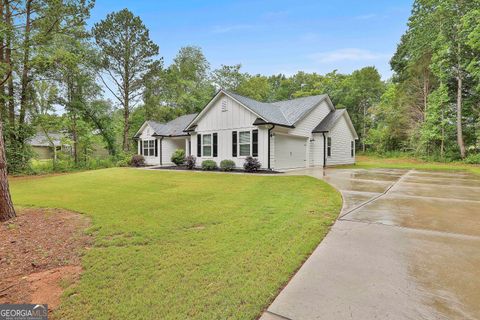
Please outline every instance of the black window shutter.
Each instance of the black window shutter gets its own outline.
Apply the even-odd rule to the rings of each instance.
[[[143,155],[143,142],[140,138],[138,141],[140,146],[140,149],[139,154],[142,155]]]
[[[258,130],[253,130],[252,133],[252,155],[253,157],[257,157],[258,155]]]
[[[232,133],[232,157],[237,157],[237,133],[238,132],[234,131]]]
[[[218,138],[217,133],[213,133],[213,157],[217,157],[218,149]]]
[[[158,139],[155,139],[155,157],[158,157]]]
[[[197,137],[197,157],[201,157],[201,134],[198,134]]]

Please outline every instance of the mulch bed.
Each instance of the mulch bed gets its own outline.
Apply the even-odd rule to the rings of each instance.
[[[90,247],[92,239],[83,232],[89,225],[89,220],[83,215],[59,209],[24,209],[17,212],[17,217],[8,221],[0,223],[0,304],[11,303],[33,303],[40,304],[48,303],[50,312],[58,306],[65,283],[72,284],[78,279],[81,272],[81,253]]]
[[[151,169],[166,170],[164,169],[169,170],[190,171],[194,171],[211,172],[228,172],[235,173],[266,174],[282,174],[283,172],[272,170],[266,170],[262,169],[255,172],[248,172],[244,170],[240,169],[234,169],[230,171],[225,171],[218,168],[214,170],[204,170],[200,168],[188,169],[184,166],[164,166],[162,167],[154,167]]]

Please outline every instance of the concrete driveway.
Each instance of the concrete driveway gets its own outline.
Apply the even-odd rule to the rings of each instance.
[[[344,197],[344,205],[341,215],[327,236],[262,316],[261,320],[290,319],[294,320],[331,319],[480,319],[480,177],[465,173],[433,172],[410,170],[367,170],[327,169],[324,177],[322,169],[293,171],[288,174],[304,174],[324,179],[339,189]]]

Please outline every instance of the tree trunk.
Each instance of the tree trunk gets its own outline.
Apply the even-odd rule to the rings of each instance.
[[[5,87],[4,82],[7,78],[3,79],[3,74],[2,72],[2,77],[0,77],[0,83],[1,81],[0,90],[0,110],[2,119],[5,119],[6,117],[7,112],[5,94]],[[0,32],[0,65],[4,66],[5,62],[5,58],[4,51],[5,45],[4,32]],[[4,1],[0,0],[0,20],[3,25],[4,22]],[[8,72],[8,70],[5,74],[6,78],[10,76]]]
[[[441,120],[442,118],[441,133],[441,143],[440,154],[442,159],[444,158],[445,140],[445,136],[444,119],[444,111],[442,108],[442,115]]]
[[[426,69],[424,70],[423,81],[423,107],[424,109],[423,120],[424,122],[427,117],[427,108],[428,104],[429,86],[429,74],[428,69]]]
[[[15,217],[16,215],[15,210],[13,206],[9,189],[9,185],[7,175],[7,168],[5,152],[5,148],[3,136],[3,126],[1,118],[0,120],[0,221],[5,221]]]
[[[27,103],[27,96],[29,81],[29,70],[30,48],[30,42],[31,20],[31,4],[32,0],[26,0],[26,18],[25,22],[24,49],[23,59],[22,64],[23,66],[21,80],[20,105],[19,122],[20,125],[24,125],[26,113]]]
[[[124,122],[123,143],[123,150],[125,151],[129,151],[129,125],[130,127],[129,120],[130,113],[129,106],[129,92],[128,85],[125,85],[124,100]]]
[[[73,148],[74,163],[77,164],[78,162],[78,141],[77,124],[77,120],[75,112],[73,115],[72,122],[73,122],[72,127]]]
[[[14,140],[13,130],[15,123],[15,114],[14,93],[13,72],[13,68],[11,58],[11,36],[12,22],[11,15],[10,2],[5,0],[5,22],[7,30],[5,40],[5,62],[10,76],[7,83],[7,90],[8,110],[8,114],[9,124],[11,135],[10,139]]]
[[[366,150],[365,140],[366,136],[366,105],[364,102],[363,107],[363,124],[362,141],[362,151],[365,152]]]
[[[462,85],[463,80],[461,75],[459,74],[457,77],[457,107],[456,105],[457,113],[456,125],[457,129],[457,141],[460,151],[461,158],[464,159],[466,156],[466,151],[463,137],[462,124]]]

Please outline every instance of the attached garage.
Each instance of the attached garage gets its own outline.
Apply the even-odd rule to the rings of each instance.
[[[307,137],[296,137],[289,135],[283,135],[277,134],[275,137],[275,169],[283,169],[304,168],[306,165],[306,151]]]

